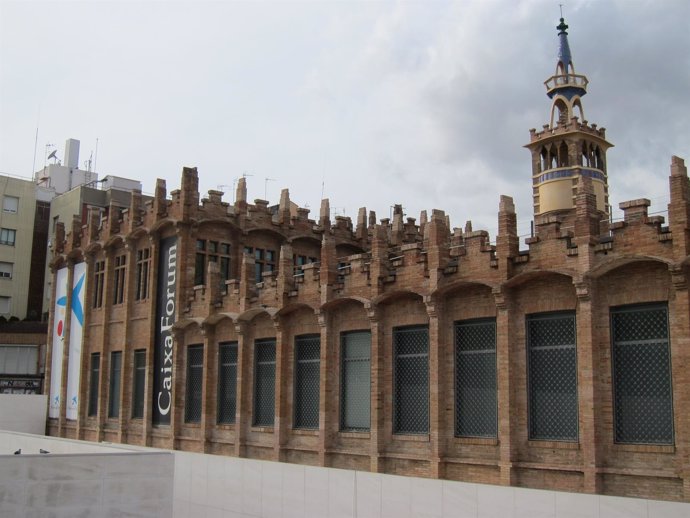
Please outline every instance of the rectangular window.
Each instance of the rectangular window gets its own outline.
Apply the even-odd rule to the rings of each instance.
[[[146,248],[137,250],[137,254],[135,278],[135,283],[136,287],[135,294],[135,300],[143,300],[148,299],[150,259],[150,248]]]
[[[230,250],[231,248],[229,243],[220,243],[216,241],[207,241],[199,238],[196,247],[197,252],[195,258],[195,270],[194,285],[205,285],[206,271],[209,262],[215,262],[219,264],[221,287],[224,292],[225,283],[230,277]]]
[[[311,429],[318,429],[319,425],[320,361],[320,335],[306,335],[295,337],[295,384],[294,407],[294,428]]]
[[[119,351],[111,353],[109,394],[108,417],[114,418],[119,416],[120,404],[120,394],[122,358],[122,353]]]
[[[459,437],[497,437],[497,391],[496,368],[496,327],[495,318],[462,321],[455,324],[455,433]]]
[[[263,282],[263,272],[273,272],[275,269],[275,250],[267,250],[259,248],[245,247],[245,253],[252,255],[254,255],[255,263],[255,282],[259,283]]]
[[[114,287],[113,304],[122,304],[124,299],[125,271],[126,273],[126,255],[120,255],[115,257],[114,262]]]
[[[529,417],[529,439],[536,440],[578,441],[578,435],[576,331],[575,315],[571,312],[531,315],[527,317]]]
[[[105,261],[96,261],[94,264],[94,291],[93,308],[101,308],[103,304],[104,275],[105,271]]]
[[[671,366],[667,305],[662,303],[658,304],[627,306],[611,309],[611,326],[615,429],[615,441],[620,443],[657,444],[674,444]]]
[[[255,341],[255,374],[253,426],[273,426],[275,413],[275,372],[276,350],[276,343],[275,339],[263,339]]]
[[[368,431],[370,427],[370,404],[371,398],[370,367],[371,335],[370,331],[355,331],[341,334],[341,397],[340,404],[341,408],[340,425],[341,430],[348,431]]]
[[[197,423],[201,421],[202,407],[202,388],[203,366],[203,345],[190,345],[187,349],[187,373],[186,386],[185,409],[185,422],[190,423]]]
[[[146,382],[146,350],[134,350],[133,373],[132,402],[132,418],[143,418],[144,410],[145,380]]]
[[[3,199],[3,212],[16,214],[18,210],[19,198],[13,196],[9,196],[5,195]]]
[[[0,278],[8,279],[12,279],[13,271],[13,263],[7,262],[0,262]]]
[[[218,372],[218,398],[217,421],[220,424],[230,424],[235,422],[236,404],[237,371],[238,351],[238,346],[237,342],[219,343],[219,350],[218,359],[219,363]]]
[[[428,326],[417,326],[413,327],[393,329],[394,359],[394,433],[403,434],[426,434],[429,430],[429,378],[428,355]]]
[[[91,356],[90,370],[89,393],[88,412],[88,416],[96,416],[98,411],[99,389],[100,356],[100,353],[92,353]]]
[[[5,245],[14,246],[16,238],[16,230],[12,229],[4,228],[0,228],[0,244]]]
[[[0,314],[9,314],[11,311],[11,297],[7,296],[0,296]]]

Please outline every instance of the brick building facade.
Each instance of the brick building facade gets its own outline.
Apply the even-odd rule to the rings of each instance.
[[[183,169],[180,189],[167,194],[165,180],[158,180],[152,200],[133,193],[129,209],[110,208],[108,218],[74,222],[69,232],[58,224],[53,262],[54,292],[65,284],[64,313],[54,304],[50,324],[49,378],[60,390],[62,405],[48,426],[51,435],[371,471],[540,488],[690,501],[690,302],[687,279],[690,244],[690,184],[683,160],[672,157],[668,219],[647,215],[648,199],[621,203],[625,220],[609,224],[604,133],[567,112],[580,103],[566,91],[554,94],[554,107],[565,114],[531,137],[534,186],[568,178],[567,196],[560,185],[546,212],[536,209],[549,189],[535,193],[535,234],[521,251],[512,198],[501,196],[495,245],[485,231],[451,229],[443,210],[405,220],[399,206],[390,221],[360,209],[356,223],[342,216],[332,221],[327,199],[322,202],[319,220],[310,220],[308,209],[294,208],[285,189],[276,207],[263,200],[247,203],[245,179],[239,181],[234,205],[222,201],[222,192],[212,191],[200,201],[196,168]],[[58,342],[69,343],[76,328],[72,314],[78,305],[84,345],[76,357]],[[68,370],[81,400],[74,418],[67,418]],[[567,59],[556,77],[570,78]],[[84,262],[85,284],[77,282]],[[558,160],[549,163],[552,147]]]

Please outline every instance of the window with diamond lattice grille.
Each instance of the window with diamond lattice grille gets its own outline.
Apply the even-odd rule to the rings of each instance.
[[[669,342],[668,313],[666,303],[620,307],[611,309],[611,331],[613,372],[615,439],[619,443],[658,444],[674,444],[674,436],[670,349]]]
[[[255,377],[254,386],[253,425],[258,426],[273,426],[275,413],[275,383],[276,343],[275,339],[263,339],[255,341]]]
[[[429,430],[429,378],[428,355],[428,326],[411,327],[394,329],[393,334],[394,358],[394,433],[403,434],[426,434]]]
[[[133,378],[132,401],[132,418],[143,418],[144,408],[144,398],[146,367],[146,350],[135,350],[134,353]]]
[[[354,331],[341,334],[341,398],[340,402],[341,420],[340,426],[342,431],[368,431],[370,427],[370,411],[371,389],[370,373],[371,335],[370,331]]]
[[[306,335],[295,337],[295,379],[294,402],[294,427],[305,429],[319,429],[319,392],[320,370],[320,335]]]
[[[89,392],[88,416],[96,416],[98,411],[99,387],[100,357],[100,353],[92,353],[90,360],[90,369]]]
[[[455,435],[459,437],[497,437],[496,353],[496,329],[495,318],[462,321],[455,324],[455,390]]]
[[[119,416],[120,402],[121,371],[122,363],[122,355],[121,351],[116,351],[111,353],[110,375],[109,394],[108,417],[114,418]]]
[[[527,317],[529,418],[529,439],[537,440],[578,441],[578,415],[576,339],[575,316],[573,312],[561,312],[531,315]]]
[[[237,368],[238,350],[238,342],[226,342],[219,344],[219,348],[218,359],[219,363],[218,372],[218,397],[217,422],[223,424],[230,424],[235,422],[236,404]]]
[[[190,345],[187,349],[187,373],[186,386],[185,409],[185,422],[190,423],[197,423],[201,421],[202,405],[202,389],[203,367],[203,345]]]

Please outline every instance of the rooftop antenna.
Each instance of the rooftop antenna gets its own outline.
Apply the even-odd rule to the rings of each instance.
[[[565,4],[559,4],[560,12],[560,17],[563,18],[563,5]]]
[[[40,104],[39,104],[37,120],[37,124],[35,136],[35,141],[33,158],[32,171],[32,178],[36,172],[36,170],[35,166],[37,150],[38,138],[40,119]]]
[[[267,185],[269,181],[276,181],[276,180],[271,178],[265,177],[265,185],[264,200],[267,200]]]
[[[56,152],[54,150],[53,153],[50,153],[51,155],[49,158],[49,149],[55,147],[55,145],[51,143],[46,143],[45,148],[44,163],[44,167],[45,167],[49,159],[53,158],[52,154]]]
[[[97,170],[97,164],[98,146],[99,140],[97,137],[96,140],[95,153],[93,166],[94,172]]]

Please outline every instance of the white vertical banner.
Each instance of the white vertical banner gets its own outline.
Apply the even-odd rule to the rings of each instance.
[[[84,298],[86,278],[86,263],[82,262],[74,265],[73,284],[71,298],[70,333],[69,342],[66,403],[66,419],[76,420],[78,415],[79,395],[79,388],[81,365],[84,313]]]
[[[49,418],[58,418],[60,413],[60,404],[62,376],[62,365],[64,346],[64,337],[66,318],[67,287],[68,271],[66,267],[58,270],[55,279],[56,284],[53,322],[54,326],[53,331],[52,352],[49,413]]]

